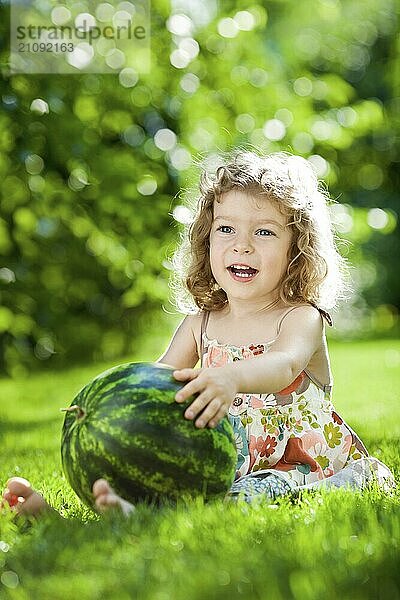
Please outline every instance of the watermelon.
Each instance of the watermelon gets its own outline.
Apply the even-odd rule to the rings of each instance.
[[[92,487],[96,479],[105,478],[120,496],[134,503],[141,501],[150,502],[158,505],[165,501],[176,502],[179,498],[201,495],[206,501],[225,495],[233,481],[236,467],[237,455],[232,427],[227,417],[223,418],[215,428],[196,428],[194,421],[184,418],[184,412],[194,397],[179,405],[174,399],[176,392],[186,384],[173,379],[173,368],[159,363],[128,363],[110,369],[99,375],[79,392],[66,412],[62,431],[61,454],[64,472],[71,486],[82,501],[94,509]]]

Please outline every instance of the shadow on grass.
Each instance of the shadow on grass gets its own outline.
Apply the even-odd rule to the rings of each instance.
[[[60,424],[60,418],[58,416],[46,419],[24,421],[20,421],[0,420],[0,436],[7,434],[22,434],[31,432],[37,432],[41,429],[52,428]]]

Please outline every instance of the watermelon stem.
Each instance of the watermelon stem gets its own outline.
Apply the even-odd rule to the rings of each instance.
[[[85,412],[82,408],[77,405],[74,405],[67,408],[61,408],[60,411],[65,412],[71,412],[78,411],[77,414],[77,418],[79,419],[84,417],[85,416]]]

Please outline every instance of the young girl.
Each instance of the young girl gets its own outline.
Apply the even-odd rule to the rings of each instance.
[[[362,488],[374,480],[387,489],[394,485],[393,475],[386,466],[370,456],[360,439],[336,412],[331,402],[332,377],[325,333],[326,323],[332,327],[332,319],[328,311],[346,296],[346,262],[337,251],[325,193],[320,188],[311,166],[305,159],[278,152],[262,158],[251,152],[236,151],[212,174],[203,171],[196,215],[175,257],[178,285],[184,282],[187,298],[181,297],[181,304],[188,313],[177,329],[167,350],[158,361],[175,367],[174,377],[186,384],[176,397],[176,402],[183,402],[194,393],[198,395],[185,412],[185,418],[194,420],[197,427],[214,427],[226,414],[233,426],[238,454],[236,478],[226,499],[235,499],[240,495],[248,501],[261,497],[275,498],[286,493],[315,487],[346,486]],[[36,514],[47,508],[43,498],[33,491],[26,480],[14,478],[8,482],[4,498],[16,504],[16,511]],[[134,507],[113,493],[106,480],[98,480],[93,488],[98,511],[117,506],[128,514]],[[195,368],[199,359],[202,368]]]

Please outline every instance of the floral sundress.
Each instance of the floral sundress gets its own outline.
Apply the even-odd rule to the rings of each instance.
[[[348,473],[350,464],[365,469],[367,462],[371,466],[368,452],[360,439],[336,412],[331,401],[332,386],[322,384],[305,368],[291,384],[277,393],[263,394],[237,394],[229,409],[228,417],[233,427],[238,457],[235,482],[247,476],[259,476],[276,473],[275,480],[286,483],[287,490],[304,486],[311,487],[343,471]],[[240,346],[221,344],[215,339],[209,339],[206,334],[209,313],[204,313],[202,324],[202,367],[218,367],[239,360],[245,360],[267,352],[275,340],[263,344]],[[318,308],[331,326],[330,315]],[[283,317],[278,326],[278,334]]]

